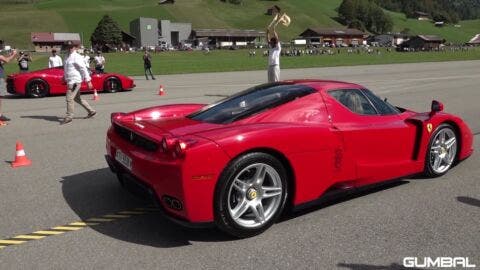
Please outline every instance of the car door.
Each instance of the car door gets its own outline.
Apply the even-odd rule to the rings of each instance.
[[[324,96],[331,120],[332,128],[341,134],[343,141],[343,147],[341,151],[342,168],[336,175],[341,180],[352,180],[357,186],[394,178],[408,174],[413,164],[411,159],[413,151],[415,136],[415,130],[401,119],[398,112],[392,110],[388,113],[383,113],[377,99],[375,105],[368,96],[371,92],[364,89],[337,89],[324,92]]]

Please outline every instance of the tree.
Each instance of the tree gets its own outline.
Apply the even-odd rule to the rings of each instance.
[[[119,46],[122,42],[122,31],[116,22],[108,15],[104,15],[102,19],[99,22],[96,28],[92,34],[90,39],[93,47],[103,51],[108,50],[110,48]]]
[[[339,17],[344,24],[351,28],[355,28],[363,31],[367,30],[373,33],[383,33],[391,31],[393,27],[393,22],[389,15],[384,12],[374,1],[370,0],[343,0],[338,10]]]
[[[343,1],[338,10],[339,16],[340,18],[343,22],[344,23],[348,25],[356,19],[355,9],[355,5],[353,0],[347,0]]]

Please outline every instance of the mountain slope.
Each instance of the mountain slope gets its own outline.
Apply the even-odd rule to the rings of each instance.
[[[235,5],[216,0],[178,0],[173,4],[158,5],[158,0],[84,0],[80,2],[76,1],[56,0],[39,0],[36,4],[13,5],[3,5],[0,11],[0,38],[10,44],[20,48],[32,48],[30,41],[30,31],[45,31],[60,32],[64,31],[79,32],[84,39],[85,43],[89,44],[90,35],[103,15],[108,14],[119,23],[123,30],[129,32],[129,22],[141,16],[168,19],[179,22],[192,22],[194,28],[233,28],[264,29],[273,18],[264,14],[267,8],[274,4],[278,5],[292,17],[292,23],[288,28],[280,27],[279,32],[282,40],[289,40],[297,36],[308,27],[343,27],[334,19],[337,15],[336,9],[340,4],[342,0],[289,0],[271,1],[245,0],[243,5]],[[403,14],[391,12],[396,30],[401,30],[406,27],[410,28],[414,33],[439,34],[448,40],[455,42],[466,42],[476,31],[480,32],[480,20],[460,22],[467,27],[459,28],[447,27],[443,29],[434,28],[431,23],[405,19]]]

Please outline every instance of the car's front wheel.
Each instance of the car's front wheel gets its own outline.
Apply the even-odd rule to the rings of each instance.
[[[431,138],[429,144],[428,151],[425,162],[425,175],[431,177],[435,177],[440,176],[444,174],[451,168],[454,163],[456,159],[458,148],[458,142],[457,135],[455,131],[451,125],[447,124],[442,124],[436,129]]]
[[[215,210],[215,222],[220,229],[231,235],[242,238],[256,235],[268,229],[278,218],[283,210],[288,193],[287,178],[287,174],[281,162],[273,156],[263,153],[249,153],[238,158],[231,162],[222,174],[216,187],[214,206]]]
[[[49,86],[47,82],[41,79],[34,79],[30,81],[29,81],[27,85],[27,95],[30,97],[37,98],[41,98],[47,96],[49,93]]]

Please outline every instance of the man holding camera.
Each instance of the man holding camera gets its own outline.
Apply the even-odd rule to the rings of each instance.
[[[80,89],[82,81],[85,81],[87,84],[89,89],[92,91],[93,87],[88,69],[85,64],[84,57],[77,53],[78,46],[70,41],[67,45],[69,51],[69,55],[64,64],[64,80],[68,87],[66,95],[67,109],[66,116],[61,124],[66,124],[72,122],[73,118],[74,110],[74,102],[79,103],[88,113],[87,118],[93,117],[97,112],[91,108],[87,101],[83,100],[80,95]]]

